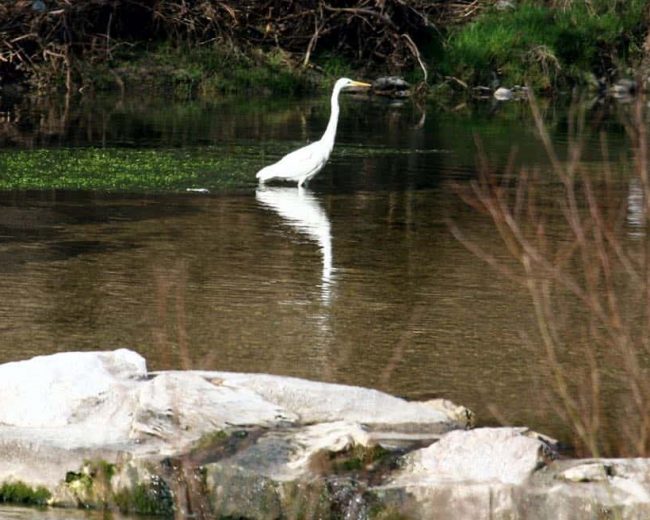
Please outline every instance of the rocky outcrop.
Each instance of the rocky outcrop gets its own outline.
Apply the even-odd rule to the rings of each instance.
[[[232,515],[257,517],[263,501],[276,503],[275,512],[286,509],[287,486],[293,489],[323,477],[331,467],[357,467],[389,454],[389,450],[375,451],[381,443],[394,450],[433,442],[446,432],[468,426],[472,414],[445,401],[409,402],[371,389],[320,383],[270,375],[194,371],[147,374],[145,359],[128,349],[111,352],[63,353],[0,366],[0,484],[26,483],[30,488],[47,488],[51,505],[107,507],[158,513],[168,507],[197,508],[187,501],[218,501]],[[253,492],[261,486],[274,496]]]
[[[71,507],[79,506],[203,518],[438,518],[601,518],[603,514],[623,518],[650,518],[650,462],[646,459],[618,460],[557,460],[555,441],[524,428],[471,428],[472,413],[447,401],[410,402],[373,390],[270,375],[196,371],[148,373],[144,359],[130,350],[109,352],[63,353],[0,366],[0,500]]]

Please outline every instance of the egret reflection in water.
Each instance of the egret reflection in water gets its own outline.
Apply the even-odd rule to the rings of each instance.
[[[322,272],[321,276],[322,298],[324,303],[329,303],[331,295],[332,283],[332,244],[330,220],[314,194],[305,188],[272,187],[274,188],[263,188],[256,190],[256,199],[261,203],[281,216],[286,223],[301,233],[316,241],[319,245],[322,256]]]

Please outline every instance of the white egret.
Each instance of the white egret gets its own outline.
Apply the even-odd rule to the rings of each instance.
[[[321,139],[286,155],[277,162],[264,168],[257,172],[256,177],[262,183],[272,179],[278,179],[298,182],[298,187],[301,187],[320,171],[325,165],[333,149],[339,114],[338,98],[340,91],[348,87],[370,87],[370,84],[352,80],[347,78],[341,78],[335,84],[331,98],[331,115],[326,129]]]

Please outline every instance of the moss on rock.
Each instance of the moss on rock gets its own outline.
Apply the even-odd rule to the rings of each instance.
[[[6,503],[28,505],[46,505],[51,497],[50,491],[44,487],[40,486],[36,487],[32,487],[21,481],[15,481],[11,482],[4,482],[0,487],[0,503]]]
[[[95,508],[104,508],[109,507],[112,501],[112,495],[111,480],[116,472],[116,468],[115,464],[100,459],[85,461],[83,467],[78,471],[67,471],[65,478],[65,485],[75,498],[80,506]]]
[[[137,484],[131,489],[124,488],[113,494],[113,500],[115,504],[122,513],[133,513],[157,515],[169,515],[173,514],[174,508],[174,503],[172,494],[169,488],[163,479],[155,476],[150,479],[149,483],[141,483]]]

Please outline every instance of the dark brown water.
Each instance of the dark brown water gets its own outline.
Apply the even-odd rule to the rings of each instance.
[[[476,176],[477,141],[500,172],[514,147],[518,163],[547,172],[547,161],[525,104],[494,105],[490,102],[445,113],[429,108],[424,122],[421,111],[409,103],[398,105],[345,98],[335,151],[326,169],[303,192],[290,185],[256,189],[252,169],[248,186],[226,193],[135,194],[45,191],[0,193],[0,362],[67,350],[131,348],[146,356],[150,369],[189,368],[275,373],[373,387],[411,398],[445,397],[474,409],[483,422],[502,414],[512,423],[525,423],[552,435],[564,436],[563,426],[536,396],[541,368],[523,336],[534,334],[532,309],[527,293],[471,253],[449,233],[450,219],[472,235],[482,248],[505,260],[505,252],[490,223],[459,200],[455,184],[464,185]],[[69,109],[33,106],[23,109],[22,123],[2,135],[5,148],[55,146],[191,147],[195,154],[203,148],[244,146],[259,167],[307,140],[318,138],[328,119],[327,99],[280,103],[240,101],[211,105],[136,100],[98,101]],[[609,115],[585,141],[584,158],[597,169],[602,160],[601,137],[606,135],[610,156],[627,161],[627,140],[615,115]],[[560,155],[566,151],[569,124],[566,109],[546,107],[545,118]]]

